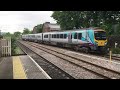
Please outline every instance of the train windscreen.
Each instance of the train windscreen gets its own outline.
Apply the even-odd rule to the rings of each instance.
[[[106,40],[106,32],[102,31],[95,31],[94,33],[96,41],[97,40]]]

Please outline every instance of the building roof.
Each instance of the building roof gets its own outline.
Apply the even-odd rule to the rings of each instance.
[[[43,23],[46,24],[47,24],[51,31],[52,30],[61,30],[60,25],[47,22],[48,23]]]
[[[49,27],[52,28],[60,29],[60,25],[54,24],[48,24]]]

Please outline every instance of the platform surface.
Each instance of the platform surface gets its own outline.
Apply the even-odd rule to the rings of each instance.
[[[21,56],[5,57],[0,58],[0,79],[50,79],[49,75],[47,75],[47,73],[42,69],[41,71],[41,67],[40,67],[37,65],[36,64],[29,56],[25,55],[21,55]]]

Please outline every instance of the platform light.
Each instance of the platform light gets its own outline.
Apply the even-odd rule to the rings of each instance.
[[[105,42],[105,45],[107,45],[107,42]]]

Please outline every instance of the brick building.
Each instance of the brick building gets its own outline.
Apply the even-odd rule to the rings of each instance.
[[[33,32],[31,33],[36,34],[38,32],[36,31],[37,29],[36,30],[37,26],[36,25],[33,29]]]
[[[60,25],[51,23],[49,22],[45,22],[43,25],[43,32],[49,32],[56,31],[60,31],[61,30]]]

